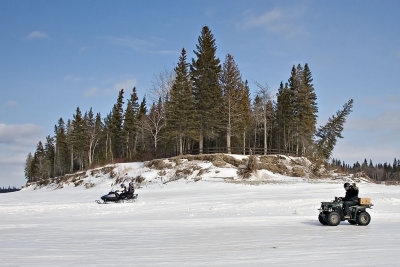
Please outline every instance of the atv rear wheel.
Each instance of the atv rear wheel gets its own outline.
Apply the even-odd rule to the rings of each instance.
[[[326,220],[325,221],[325,217],[322,212],[321,212],[318,217],[319,221],[322,225],[327,225],[328,224]]]
[[[341,218],[338,212],[332,211],[334,212],[330,212],[327,217],[327,221],[328,225],[332,226],[336,226],[340,223],[341,219]]]
[[[365,226],[369,224],[371,220],[370,214],[368,212],[364,211],[360,213],[359,213],[357,217],[357,221],[358,225]]]

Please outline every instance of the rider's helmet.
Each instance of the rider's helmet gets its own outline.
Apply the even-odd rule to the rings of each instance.
[[[344,184],[344,188],[349,187],[350,187],[350,183],[347,182]]]

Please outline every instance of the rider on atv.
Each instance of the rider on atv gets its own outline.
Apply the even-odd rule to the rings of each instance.
[[[345,219],[351,218],[350,217],[350,212],[349,207],[352,206],[357,205],[358,203],[358,195],[359,191],[355,183],[351,184],[346,182],[344,185],[345,191],[346,189],[346,194],[344,198],[342,198],[343,202],[343,206],[345,217],[344,215]]]

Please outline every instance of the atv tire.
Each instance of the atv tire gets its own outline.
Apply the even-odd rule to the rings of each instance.
[[[368,212],[364,211],[360,213],[359,213],[357,217],[357,224],[361,226],[365,226],[369,224],[371,220],[370,214]]]
[[[319,222],[323,225],[327,225],[328,224],[326,220],[325,221],[325,217],[322,212],[321,212],[318,217]]]
[[[327,217],[327,224],[331,226],[336,226],[340,223],[341,219],[341,217],[339,213],[334,211],[332,212],[330,212]]]

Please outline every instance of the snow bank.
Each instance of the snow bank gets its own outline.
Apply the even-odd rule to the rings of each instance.
[[[292,157],[280,155],[257,156],[255,170],[251,173],[247,179],[240,176],[246,168],[249,156],[239,155],[216,154],[206,155],[188,155],[167,159],[156,159],[148,162],[140,163],[136,162],[132,163],[122,163],[113,165],[109,165],[99,168],[57,178],[50,180],[50,179],[30,184],[27,188],[32,189],[44,188],[51,189],[62,189],[66,187],[84,187],[88,189],[98,186],[109,187],[133,181],[139,186],[156,183],[163,184],[182,179],[189,181],[222,181],[238,183],[250,183],[254,184],[263,183],[294,183],[303,181],[308,182],[343,182],[345,181],[368,182],[368,180],[327,172],[322,173],[330,178],[326,179],[321,179],[321,169],[317,167],[306,158],[302,157]]]

